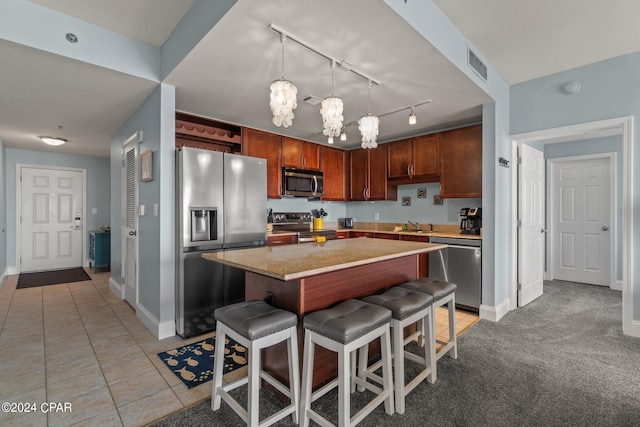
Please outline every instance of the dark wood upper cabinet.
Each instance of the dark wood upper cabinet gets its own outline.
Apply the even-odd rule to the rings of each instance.
[[[347,201],[347,152],[343,150],[323,146],[321,148],[322,166],[324,189],[322,199],[332,201]]]
[[[320,146],[321,145],[287,137],[282,137],[282,166],[300,169],[316,170],[320,170]]]
[[[350,151],[350,200],[397,200],[397,187],[390,187],[387,178],[387,149],[384,144],[375,149],[358,149]]]
[[[440,173],[441,197],[446,198],[461,198],[482,197],[482,125],[476,125],[452,130],[441,133],[441,169]]]
[[[242,154],[249,156],[263,158],[267,160],[267,198],[281,198],[282,175],[281,174],[281,136],[274,134],[249,128],[243,128],[243,135]]]
[[[440,153],[440,134],[436,133],[388,143],[389,155],[389,178],[394,185],[408,183],[430,182],[438,180],[439,175]]]

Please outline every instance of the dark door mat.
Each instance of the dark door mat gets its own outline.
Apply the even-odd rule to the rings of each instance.
[[[82,267],[77,267],[69,269],[49,271],[29,273],[21,273],[18,278],[17,289],[27,288],[65,283],[91,280],[89,276]]]

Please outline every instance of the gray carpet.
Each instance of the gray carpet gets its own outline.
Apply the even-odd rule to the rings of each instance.
[[[438,363],[438,379],[435,384],[421,383],[407,398],[405,414],[388,416],[380,406],[359,425],[366,426],[588,426],[640,426],[640,339],[623,336],[621,328],[621,293],[601,287],[557,281],[545,283],[544,295],[527,306],[508,314],[497,323],[482,320],[459,339],[458,360],[443,357]],[[207,400],[159,422],[155,426],[223,426],[242,425],[241,419],[223,402],[220,410],[213,413]],[[336,414],[337,393],[333,392],[316,402],[314,409]],[[264,391],[260,410],[268,414],[279,406],[279,402]],[[352,397],[353,406],[361,407],[363,396],[357,392]],[[278,425],[294,425],[289,417]]]

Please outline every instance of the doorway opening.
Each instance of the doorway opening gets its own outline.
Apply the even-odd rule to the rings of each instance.
[[[633,322],[632,279],[632,266],[629,258],[632,251],[633,222],[632,185],[632,116],[618,118],[586,123],[519,134],[511,136],[511,154],[513,159],[517,158],[518,149],[522,144],[533,143],[544,144],[563,141],[576,141],[605,136],[620,135],[622,139],[621,174],[621,201],[622,211],[620,225],[620,254],[622,278],[621,282],[622,294],[622,328],[625,335],[640,336],[640,327]],[[519,259],[518,250],[518,198],[519,192],[517,166],[511,169],[511,201],[510,224],[510,241],[512,248],[510,259],[510,310],[516,309],[518,292],[518,263]]]

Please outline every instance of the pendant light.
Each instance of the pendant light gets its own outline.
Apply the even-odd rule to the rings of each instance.
[[[270,96],[270,106],[273,113],[273,120],[274,125],[279,126],[288,127],[292,125],[292,121],[294,117],[293,111],[297,106],[297,87],[292,83],[284,78],[284,68],[285,64],[284,49],[287,35],[281,34],[282,54],[282,75],[281,79],[274,81],[270,87],[271,91]]]
[[[359,127],[362,137],[361,147],[364,149],[372,149],[377,147],[378,145],[376,140],[379,132],[379,118],[371,114],[370,110],[371,90],[371,82],[369,79],[368,84],[369,95],[368,106],[368,114],[362,117],[358,122]]]
[[[320,111],[323,119],[323,134],[327,136],[329,145],[333,143],[333,137],[339,136],[342,128],[343,118],[343,101],[339,98],[334,96],[334,78],[335,62],[333,59],[331,62],[332,92],[331,96],[322,100],[322,106]]]

